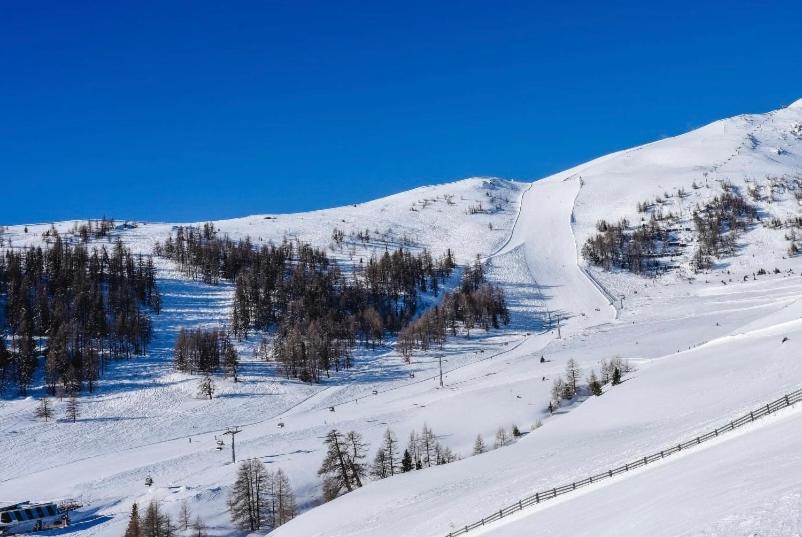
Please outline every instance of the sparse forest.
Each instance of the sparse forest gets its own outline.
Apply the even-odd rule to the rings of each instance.
[[[427,249],[417,253],[401,248],[359,260],[351,270],[345,271],[323,251],[304,243],[286,241],[280,245],[266,245],[256,248],[249,239],[234,241],[217,233],[211,223],[199,228],[180,228],[162,244],[156,246],[155,253],[175,261],[181,271],[190,277],[215,285],[222,279],[235,282],[234,303],[231,322],[232,332],[238,337],[247,337],[251,330],[273,330],[272,352],[268,356],[278,363],[287,377],[313,382],[351,365],[351,355],[356,345],[374,346],[382,344],[387,332],[397,332],[409,324],[419,312],[421,293],[437,294],[456,266],[451,251],[436,259]],[[478,320],[485,327],[498,326],[506,317],[501,291],[478,282],[470,291],[471,301],[462,303],[482,313],[460,313],[465,319]],[[476,278],[478,268],[468,270],[468,283]],[[455,295],[448,294],[445,299],[453,301]],[[468,312],[471,308],[461,307],[459,312]]]
[[[478,327],[487,330],[509,324],[509,314],[503,290],[486,282],[483,268],[478,259],[473,265],[465,269],[460,287],[453,292],[447,292],[440,304],[426,311],[417,319],[401,330],[398,336],[397,348],[408,361],[414,350],[427,350],[434,346],[441,346],[445,341],[448,334],[456,336],[460,327],[469,336],[471,330]]]
[[[680,255],[687,245],[679,237],[679,216],[655,207],[666,202],[662,197],[653,202],[640,202],[637,208],[639,213],[650,213],[650,217],[638,226],[632,226],[628,219],[624,218],[613,224],[601,219],[596,225],[597,233],[588,238],[582,248],[582,254],[585,260],[606,270],[619,269],[639,274],[654,274],[671,268],[668,258]],[[727,183],[723,183],[724,192],[705,203],[695,207],[692,212],[693,231],[697,246],[691,259],[691,268],[697,272],[711,267],[713,258],[734,255],[738,236],[750,226],[758,216],[757,208],[746,200],[737,189]],[[685,197],[684,191],[680,190],[676,196]]]
[[[341,495],[362,487],[369,477],[384,479],[398,474],[453,462],[460,458],[449,448],[440,443],[432,429],[425,424],[420,433],[413,430],[410,434],[406,449],[401,454],[399,440],[388,427],[385,432],[371,464],[367,463],[368,447],[360,434],[354,431],[345,433],[333,428],[325,437],[326,454],[318,472],[323,481],[323,501],[329,501]]]

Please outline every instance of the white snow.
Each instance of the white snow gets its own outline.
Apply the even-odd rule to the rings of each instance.
[[[680,268],[654,279],[586,267],[578,252],[599,219],[640,221],[636,203],[668,194],[663,207],[688,217],[693,207],[721,192],[721,180],[742,188],[769,184],[768,176],[792,179],[802,174],[802,139],[793,130],[802,123],[801,101],[778,111],[721,120],[690,133],[610,155],[530,184],[482,178],[418,189],[370,203],[295,215],[262,215],[214,223],[223,232],[267,242],[297,237],[328,248],[334,225],[347,232],[368,229],[378,241],[366,246],[354,242],[332,253],[347,264],[403,237],[438,254],[451,247],[464,263],[482,255],[491,279],[506,288],[513,316],[509,329],[450,340],[443,352],[447,372],[444,390],[436,382],[437,352],[421,356],[408,366],[389,348],[359,354],[355,368],[314,386],[281,379],[269,365],[252,359],[253,340],[241,345],[247,359],[240,384],[219,380],[220,397],[208,402],[194,399],[195,379],[169,371],[170,349],[177,326],[225,323],[231,289],[185,281],[166,261],[159,264],[164,310],[155,320],[157,338],[148,357],[115,364],[108,377],[125,383],[87,397],[79,424],[33,422],[34,399],[0,401],[0,449],[7,457],[0,481],[0,499],[84,498],[99,522],[78,528],[79,535],[121,536],[131,502],[158,496],[173,513],[183,497],[211,524],[213,534],[232,534],[224,503],[235,472],[227,451],[214,451],[214,437],[231,424],[245,426],[237,441],[238,458],[257,457],[288,472],[305,513],[273,533],[278,537],[442,536],[538,490],[571,482],[695,436],[802,385],[802,363],[798,358],[802,333],[802,261],[787,257],[785,232],[758,225],[742,237],[736,256],[719,260],[713,270],[696,276],[686,268],[690,250],[675,262]],[[802,465],[799,409],[793,408],[685,454],[523,512],[472,534],[511,537],[522,535],[788,535],[800,532]],[[402,440],[426,422],[464,460],[375,482],[317,508],[322,436],[332,427],[359,430],[374,447],[388,425]],[[551,380],[562,373],[569,357],[577,360],[586,372],[614,356],[628,359],[639,367],[622,385],[547,416]],[[470,458],[471,444],[479,432],[489,444],[497,427],[514,424],[529,433],[511,446]],[[143,253],[169,234],[172,224],[143,223],[118,235]],[[786,189],[759,203],[763,221],[800,214],[793,191]],[[14,247],[36,243],[48,224],[8,229]],[[507,200],[489,214],[467,214],[470,206],[492,207],[490,196]],[[561,339],[548,317],[561,317]],[[146,475],[154,477],[154,488],[143,487]],[[760,267],[770,274],[751,278]]]

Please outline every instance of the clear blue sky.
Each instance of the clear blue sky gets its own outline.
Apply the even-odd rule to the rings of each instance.
[[[802,96],[802,12],[794,2],[537,2],[233,1],[151,2],[5,1],[0,10],[0,224],[101,216],[178,221],[231,217],[256,213],[299,211],[361,201],[413,187],[477,174],[532,180],[610,151],[676,134],[724,116],[774,109]]]

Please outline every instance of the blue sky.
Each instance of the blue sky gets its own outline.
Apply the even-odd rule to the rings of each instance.
[[[367,200],[413,187],[477,174],[531,180],[611,151],[679,133],[728,115],[771,110],[802,97],[802,16],[793,2],[474,2],[357,2],[345,1],[227,2],[198,0],[190,2],[4,2],[0,8],[0,224],[105,216],[120,218],[183,221],[313,209]]]

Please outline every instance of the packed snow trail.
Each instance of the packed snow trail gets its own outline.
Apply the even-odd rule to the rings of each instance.
[[[615,318],[615,311],[607,299],[582,271],[578,264],[576,243],[571,223],[575,199],[581,187],[580,178],[575,174],[561,179],[555,177],[536,182],[522,195],[520,213],[509,240],[495,257],[504,256],[519,247],[523,248],[527,265],[534,281],[540,292],[554,324],[557,318],[570,331],[611,321]]]

